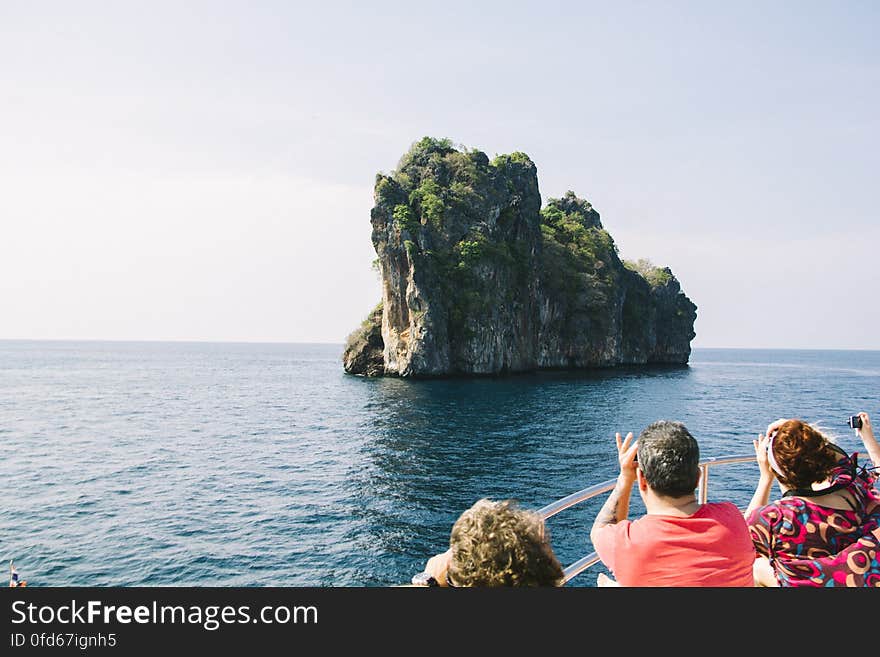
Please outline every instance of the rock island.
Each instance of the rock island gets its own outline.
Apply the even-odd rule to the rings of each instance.
[[[348,339],[342,359],[347,373],[370,376],[426,377],[452,375],[493,375],[549,369],[571,369],[659,363],[686,364],[690,355],[697,309],[668,267],[655,267],[649,260],[621,261],[616,245],[591,204],[571,191],[542,205],[535,163],[521,151],[492,158],[479,150],[454,146],[449,140],[426,137],[413,145],[390,175],[377,174],[371,216],[372,238],[382,283],[382,300]]]

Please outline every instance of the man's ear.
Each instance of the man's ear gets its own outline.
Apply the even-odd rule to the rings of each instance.
[[[637,467],[636,470],[638,487],[640,491],[646,491],[648,486],[647,485],[647,481],[640,467]]]

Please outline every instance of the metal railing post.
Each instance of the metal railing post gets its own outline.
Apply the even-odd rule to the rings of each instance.
[[[709,467],[709,463],[705,463],[700,466],[701,475],[699,485],[699,504],[706,504],[708,497],[708,489]]]

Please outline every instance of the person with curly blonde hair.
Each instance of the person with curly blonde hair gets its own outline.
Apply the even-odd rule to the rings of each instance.
[[[413,583],[434,586],[471,587],[525,587],[562,586],[564,578],[563,568],[551,548],[549,533],[541,516],[535,512],[522,509],[514,500],[493,501],[484,498],[462,513],[452,527],[450,538],[450,549],[429,559],[424,572],[413,578]]]

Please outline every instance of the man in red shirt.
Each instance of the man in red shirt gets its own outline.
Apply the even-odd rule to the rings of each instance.
[[[697,442],[682,423],[663,420],[653,423],[644,429],[634,444],[630,432],[622,442],[619,432],[616,436],[620,472],[616,485],[594,521],[590,535],[595,550],[605,566],[613,573],[618,585],[650,587],[754,586],[753,569],[756,553],[742,512],[732,502],[698,503],[695,492],[699,481],[699,448]],[[637,483],[647,514],[633,521],[628,520],[632,484]]]

